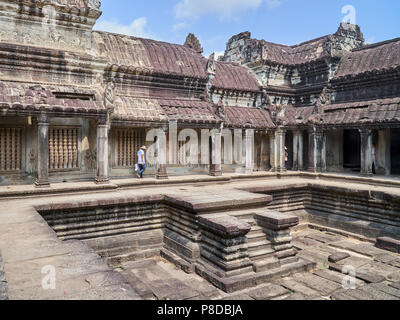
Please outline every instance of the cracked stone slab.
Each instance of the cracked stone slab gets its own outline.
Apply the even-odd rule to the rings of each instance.
[[[343,240],[343,237],[341,236],[324,233],[320,232],[322,233],[318,233],[307,235],[306,238],[312,239],[320,242],[326,244],[324,243],[328,243],[337,242]]]
[[[343,280],[346,275],[341,273],[329,270],[324,270],[318,270],[314,272],[314,274],[320,277],[337,283],[341,285],[342,285],[343,281]],[[359,279],[356,279],[356,287],[359,287],[365,284],[365,282]]]
[[[376,283],[378,284],[373,284],[367,285],[370,287],[383,292],[385,293],[393,296],[400,300],[400,289],[397,289],[393,287],[391,287],[389,283]]]
[[[240,300],[244,301],[255,300],[248,295],[246,294],[237,294],[239,295],[235,295],[227,297],[221,299],[219,300],[232,301],[236,301]]]
[[[365,272],[363,273],[357,270],[355,270],[356,272],[355,276],[359,279],[368,283],[379,283],[385,281],[386,279],[384,276],[376,274],[375,272]],[[336,271],[342,273],[344,265],[334,264],[329,265],[330,270]]]
[[[331,262],[336,263],[350,257],[350,254],[349,254],[345,252],[338,252],[333,254],[328,257],[328,261]]]
[[[252,290],[246,293],[249,295],[249,296],[256,300],[269,300],[289,293],[289,291],[283,287],[275,284],[268,284]]]
[[[398,298],[397,297],[380,290],[370,285],[367,285],[362,287],[361,286],[360,290],[372,295],[375,301],[376,300],[398,300]]]
[[[290,290],[294,293],[299,293],[304,295],[305,296],[317,296],[319,295],[318,291],[314,290],[295,280],[290,278],[284,278],[286,279],[279,280],[278,283],[279,284],[284,287]]]
[[[342,286],[342,285],[324,278],[322,278],[316,275],[308,273],[304,274],[297,274],[293,276],[294,280],[301,283],[306,286],[316,291],[321,295],[324,296],[328,296],[330,295],[337,290],[343,287]]]
[[[396,289],[400,290],[400,280],[399,282],[391,283],[389,283],[389,287],[390,286]]]

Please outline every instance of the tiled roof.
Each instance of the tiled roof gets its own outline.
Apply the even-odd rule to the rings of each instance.
[[[207,78],[206,70],[207,60],[203,56],[192,49],[186,46],[128,36],[115,34],[105,32],[93,31],[94,41],[98,51],[101,55],[105,55],[111,65],[134,67],[164,74],[173,74],[197,78]]]
[[[375,70],[379,70],[395,68],[400,66],[400,38],[367,46],[360,49],[355,50],[343,58],[336,74],[334,78],[338,78],[350,75],[355,75]]]
[[[218,88],[239,90],[248,91],[260,91],[260,86],[254,76],[250,72],[247,68],[231,63],[224,62],[220,62],[216,61],[216,75],[213,81],[212,85]]]
[[[97,99],[101,96],[96,91],[79,88],[60,86],[37,85],[26,83],[0,81],[0,107],[12,110],[48,111],[55,112],[82,113],[106,113],[107,111],[101,99]],[[82,95],[86,97],[94,97],[91,99],[81,99]],[[63,94],[63,98],[59,98],[55,93]]]
[[[150,122],[166,122],[170,120],[175,120],[181,123],[212,124],[221,122],[221,120],[216,114],[215,109],[212,104],[204,101],[198,100],[172,99],[143,98],[120,96],[115,99],[115,111],[111,118],[115,120],[124,120]]]
[[[325,124],[346,124],[369,123],[400,122],[400,98],[393,98],[391,99],[382,99],[349,103],[335,104],[325,107],[323,118]]]
[[[277,44],[265,41],[261,41],[263,49],[263,59],[268,61],[286,65],[297,65],[306,63],[327,56],[327,53],[323,49],[325,43],[330,39],[327,35],[323,37],[319,38],[293,46],[289,46]]]
[[[214,106],[210,103],[205,101],[191,100],[172,100],[160,99],[159,102],[169,120],[176,120],[180,122],[201,124],[202,123],[207,124],[220,123],[222,120],[216,115],[216,111]]]
[[[283,123],[286,125],[306,124],[307,122],[310,118],[313,112],[315,106],[300,107],[286,106],[284,109],[283,113],[285,113],[280,116],[281,118]]]
[[[248,107],[225,107],[226,119],[225,121],[227,126],[232,127],[238,128],[261,129],[265,129],[274,128],[275,126],[272,120],[268,111],[264,109]]]

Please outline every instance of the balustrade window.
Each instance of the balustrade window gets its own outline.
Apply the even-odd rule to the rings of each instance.
[[[119,129],[115,131],[115,142],[116,154],[115,161],[116,167],[133,167],[137,162],[137,155],[139,148],[145,144],[145,131],[140,129]]]
[[[21,171],[21,163],[22,147],[21,149],[22,141],[22,128],[0,128],[0,171]]]
[[[75,169],[79,168],[78,161],[78,128],[59,128],[51,127],[49,134],[49,168],[52,170],[71,169]]]

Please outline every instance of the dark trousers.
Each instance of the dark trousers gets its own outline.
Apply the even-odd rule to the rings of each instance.
[[[139,175],[142,180],[143,178],[143,173],[145,172],[146,168],[144,164],[138,164],[139,168],[139,170],[138,175]]]

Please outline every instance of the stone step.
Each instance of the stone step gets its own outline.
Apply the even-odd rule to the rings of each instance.
[[[249,248],[254,248],[252,247],[259,245],[257,244],[263,242],[263,244],[267,245],[267,244],[265,241],[268,241],[265,235],[261,236],[259,236],[251,238],[248,238],[248,240],[247,244]],[[268,246],[269,244],[268,242]]]
[[[275,251],[271,248],[263,248],[253,251],[249,251],[249,257],[252,261],[256,261],[261,260],[265,258],[269,258],[274,252]]]
[[[153,249],[144,250],[138,251],[128,252],[124,254],[107,258],[106,259],[109,264],[113,267],[117,267],[122,264],[125,263],[139,260],[146,259],[158,256],[160,256],[160,248],[155,248]]]
[[[271,246],[271,242],[267,240],[263,239],[265,240],[250,242],[248,244],[248,248],[249,252],[258,251],[256,250],[265,249],[270,249],[272,250]]]
[[[253,268],[256,273],[266,271],[280,267],[280,263],[278,258],[274,257],[269,257],[267,258],[266,258],[259,260],[253,262]]]

